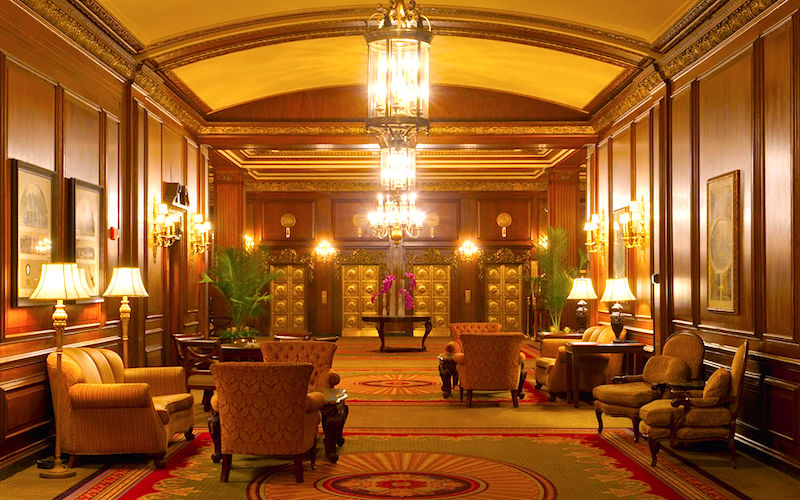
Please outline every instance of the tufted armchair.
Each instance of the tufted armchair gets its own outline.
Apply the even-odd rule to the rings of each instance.
[[[651,357],[645,365],[642,374],[629,376],[615,377],[610,384],[598,385],[593,391],[595,409],[598,422],[598,433],[603,431],[602,414],[631,418],[633,425],[634,441],[638,443],[639,437],[640,408],[651,401],[662,398],[667,385],[681,384],[701,379],[704,354],[704,343],[698,335],[688,332],[681,332],[671,335],[666,341],[661,354]]]
[[[610,326],[594,326],[586,329],[583,334],[551,335],[544,336],[541,343],[541,355],[536,359],[534,375],[537,389],[543,388],[548,392],[550,400],[554,401],[557,394],[567,392],[567,369],[565,344],[569,342],[593,342],[601,344],[613,342],[616,337]],[[590,392],[595,386],[606,383],[622,372],[622,355],[595,354],[581,357],[578,373],[579,390],[583,392]],[[625,339],[627,334],[624,330],[619,337]]]
[[[222,464],[220,480],[227,483],[232,461],[232,454],[293,456],[296,482],[303,482],[303,457],[308,456],[314,469],[316,456],[316,441],[320,419],[320,409],[324,404],[324,396],[319,392],[306,393],[313,367],[311,363],[293,363],[227,362],[212,365],[211,370],[217,388],[213,403],[219,414],[221,442]]]
[[[728,442],[732,467],[736,467],[735,431],[738,412],[740,407],[744,383],[749,344],[746,340],[737,350],[733,358],[730,371],[724,368],[717,369],[707,382],[703,390],[693,390],[687,391],[673,390],[671,399],[659,399],[646,404],[640,409],[641,423],[641,432],[648,438],[652,461],[651,465],[655,467],[661,440],[668,440],[675,443],[705,441],[724,441]]]
[[[463,392],[467,390],[467,406],[471,407],[473,390],[490,391],[510,390],[514,407],[518,407],[519,355],[519,350],[523,335],[519,333],[465,333],[460,337],[464,349],[463,353],[456,353],[453,357],[456,364],[460,382],[460,396],[463,401]]]
[[[318,388],[333,388],[340,382],[340,375],[332,370],[333,358],[338,345],[328,342],[296,341],[263,342],[260,346],[264,362],[310,362],[313,366],[313,371],[310,378],[309,389]]]
[[[56,423],[59,427],[62,451],[72,455],[71,463],[76,455],[94,455],[140,453],[150,454],[159,468],[163,467],[168,442],[174,433],[183,432],[187,440],[193,439],[193,398],[186,388],[186,379],[183,367],[125,368],[119,355],[112,350],[88,348],[67,348],[63,351],[61,375],[56,370],[56,354],[51,352],[47,359],[48,375],[51,381],[61,376],[62,384],[51,384],[51,391],[59,390],[59,407],[55,409]]]

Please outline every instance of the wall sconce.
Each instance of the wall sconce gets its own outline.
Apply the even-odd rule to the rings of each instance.
[[[626,248],[636,248],[643,249],[648,233],[645,214],[645,205],[643,197],[641,201],[631,201],[629,207],[629,211],[621,214],[619,217],[619,223],[621,224],[623,233],[623,240]]]
[[[256,245],[253,236],[252,236],[248,234],[244,234],[243,237],[244,247],[245,251],[250,252],[254,250]]]
[[[209,222],[204,219],[204,215],[200,213],[195,213],[190,215],[190,246],[192,251],[197,254],[205,253],[209,248],[211,244],[211,226]]]
[[[37,241],[34,250],[36,254],[42,255],[49,254],[52,248],[52,240],[49,238],[44,238]]]
[[[166,248],[172,245],[181,238],[181,224],[180,217],[170,213],[167,205],[163,203],[154,205],[153,237],[154,243],[153,249],[154,263],[156,260],[158,247]]]
[[[475,245],[473,241],[467,240],[459,247],[457,251],[459,255],[463,261],[471,261],[475,255],[476,255],[480,252],[479,248]]]
[[[607,242],[607,229],[605,215],[602,209],[599,214],[597,213],[592,214],[590,220],[584,224],[584,231],[586,231],[586,241],[585,245],[588,253],[595,253],[604,254]]]
[[[285,237],[290,239],[291,235],[291,228],[295,226],[296,222],[296,217],[290,213],[286,213],[281,216],[280,223],[285,229]]]
[[[317,257],[321,262],[326,263],[334,256],[336,255],[337,251],[327,240],[321,240],[315,249],[314,252]]]
[[[496,223],[501,229],[501,234],[502,238],[507,238],[507,228],[512,222],[512,218],[509,213],[499,213],[496,219]]]

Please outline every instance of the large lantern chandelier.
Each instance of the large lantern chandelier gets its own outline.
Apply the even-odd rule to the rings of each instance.
[[[414,146],[405,141],[399,140],[395,140],[382,146],[380,151],[381,159],[381,188],[385,191],[406,191],[411,192],[415,190],[416,176],[416,151]]]
[[[430,22],[418,12],[416,1],[393,0],[389,9],[381,7],[368,19],[365,36],[368,47],[368,106],[367,129],[381,136],[386,134],[406,136],[429,131],[429,58],[430,44],[433,37]]]
[[[378,194],[377,210],[368,213],[368,218],[373,234],[380,238],[388,237],[397,245],[404,235],[413,238],[419,237],[425,215],[415,207],[416,193],[394,193],[386,195]]]

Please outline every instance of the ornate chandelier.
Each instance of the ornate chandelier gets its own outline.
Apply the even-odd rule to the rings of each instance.
[[[399,140],[395,140],[381,148],[381,186],[384,191],[414,191],[416,178],[416,152],[415,147],[409,146],[407,142]]]
[[[389,134],[396,137],[412,135],[418,132],[427,132],[429,128],[429,58],[430,44],[433,37],[430,22],[420,14],[415,1],[393,0],[390,8],[379,7],[367,22],[365,37],[368,47],[368,108],[367,129],[380,135]]]
[[[415,208],[416,193],[396,193],[387,195],[378,194],[378,204],[376,210],[368,213],[368,218],[373,234],[379,238],[389,238],[397,245],[404,235],[413,238],[419,237],[425,216],[425,214]]]

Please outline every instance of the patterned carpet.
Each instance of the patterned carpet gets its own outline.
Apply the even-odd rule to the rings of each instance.
[[[430,499],[434,498],[499,500],[513,498],[535,499],[572,498],[710,498],[714,499],[743,498],[740,494],[720,484],[667,453],[662,453],[658,468],[649,467],[646,445],[633,443],[628,433],[620,430],[605,431],[602,437],[591,431],[561,431],[529,429],[498,430],[432,429],[403,430],[350,429],[339,461],[334,465],[321,457],[314,472],[306,464],[304,485],[295,484],[292,464],[258,457],[235,456],[229,483],[219,483],[219,466],[210,461],[211,442],[207,433],[202,431],[194,441],[173,446],[166,470],[155,470],[150,463],[119,464],[98,472],[59,498],[90,500],[113,498],[152,500],[170,498],[219,499],[245,498],[283,500],[360,498],[365,499]]]

